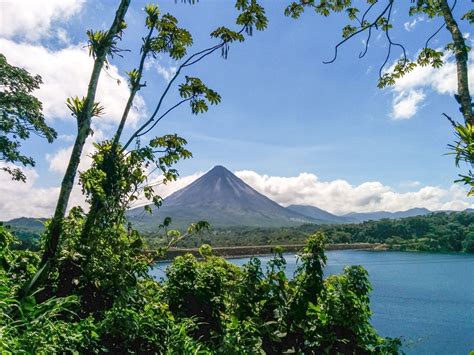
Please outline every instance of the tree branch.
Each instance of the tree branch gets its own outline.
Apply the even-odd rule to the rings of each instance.
[[[337,59],[338,51],[339,47],[349,40],[353,37],[359,34],[372,27],[377,27],[377,23],[393,5],[393,0],[389,0],[389,3],[385,8],[373,22],[368,25],[363,27],[357,31],[353,33],[338,43],[335,47],[334,51],[334,55],[332,59],[328,61],[323,61],[324,64],[328,64],[332,63]],[[372,4],[369,8],[368,10],[370,10],[370,8],[375,4]],[[364,18],[365,16],[367,14],[364,14]]]
[[[142,50],[142,55],[140,61],[137,78],[136,81],[132,87],[128,100],[123,113],[113,141],[113,147],[115,148],[118,144],[130,110],[137,92],[140,90],[141,86],[140,81],[141,81],[144,65],[146,58],[150,50],[150,41],[154,28],[152,25],[144,42]]]
[[[190,101],[194,96],[182,100],[176,104],[174,105],[165,112],[155,121],[153,123],[147,130],[136,135],[137,138],[143,136],[154,128],[158,122],[170,112],[185,102]]]
[[[132,143],[134,139],[142,135],[142,131],[146,129],[148,125],[152,123],[161,107],[163,102],[171,87],[174,82],[180,74],[182,69],[198,62],[216,50],[224,46],[228,41],[223,41],[217,45],[210,47],[195,53],[183,62],[178,68],[176,72],[166,87],[160,98],[156,107],[153,113],[147,121],[137,130],[136,130],[125,144],[122,149],[122,151],[126,150],[131,143]],[[159,119],[163,118],[164,116],[163,114]],[[245,29],[243,29],[238,33],[240,33]],[[153,127],[157,124],[155,123]]]

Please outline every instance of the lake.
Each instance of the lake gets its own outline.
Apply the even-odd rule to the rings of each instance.
[[[404,351],[409,354],[468,354],[470,350],[474,350],[474,255],[395,252],[340,250],[342,251],[327,251],[328,261],[326,275],[340,273],[345,265],[362,265],[368,270],[373,288],[371,296],[372,322],[382,336],[402,337],[405,343]],[[296,267],[297,261],[296,255],[285,255],[287,262],[287,274],[291,277]],[[156,278],[163,277],[166,264],[162,263],[150,273]],[[238,265],[244,265],[250,258],[229,259],[229,261]],[[271,256],[260,256],[263,265],[269,260]]]

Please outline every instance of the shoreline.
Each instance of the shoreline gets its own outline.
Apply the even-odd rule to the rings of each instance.
[[[292,244],[288,245],[268,245],[246,246],[222,247],[212,247],[212,255],[228,258],[240,258],[274,254],[277,248],[282,250],[283,253],[289,253],[301,251],[305,244]],[[387,245],[380,243],[362,243],[342,244],[328,244],[326,247],[326,251],[337,250],[388,250]],[[168,250],[164,258],[156,258],[156,261],[168,261],[172,260],[176,257],[189,253],[200,258],[198,248],[175,248],[175,247]]]

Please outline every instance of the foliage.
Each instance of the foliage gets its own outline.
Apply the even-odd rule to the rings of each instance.
[[[214,346],[218,345],[234,354],[238,348],[244,353],[317,353],[340,349],[334,343],[344,344],[344,353],[364,352],[369,353],[390,353],[388,349],[391,345],[396,353],[397,346],[377,336],[369,321],[368,293],[370,289],[366,272],[360,267],[349,268],[343,275],[323,281],[322,271],[325,261],[323,250],[324,238],[321,233],[309,237],[308,244],[300,258],[301,264],[290,281],[285,275],[285,260],[279,253],[269,262],[267,270],[263,271],[258,260],[253,259],[241,269],[230,267],[222,259],[210,256],[201,262],[189,255],[177,258],[167,272],[168,279],[164,285],[165,295],[176,304],[169,308],[179,317],[196,316],[198,328],[194,336],[206,340]],[[312,312],[315,308],[320,309],[319,318]]]
[[[329,243],[383,243],[393,249],[444,252],[473,252],[473,247],[474,213],[467,211],[464,212],[439,212],[424,216],[418,216],[399,219],[387,219],[376,221],[371,221],[355,224],[327,225],[315,225],[309,224],[296,227],[268,228],[236,227],[206,229],[206,225],[195,231],[192,238],[188,238],[188,233],[183,233],[169,228],[171,220],[167,219],[166,229],[162,224],[163,231],[143,236],[151,249],[160,249],[164,253],[163,247],[174,245],[185,248],[196,248],[204,244],[208,244],[217,247],[302,244],[310,234],[321,230],[327,237]],[[24,229],[18,226],[12,226],[12,232],[21,240],[22,244],[14,244],[13,248],[30,249],[28,245],[34,245],[33,250],[37,247],[41,230],[34,230]]]
[[[34,158],[23,155],[20,150],[22,140],[28,139],[32,133],[46,139],[50,144],[57,136],[57,132],[46,124],[42,112],[42,103],[31,93],[38,88],[42,82],[40,75],[32,76],[24,69],[10,65],[4,55],[0,53],[0,133],[0,161],[11,163],[19,163],[25,166],[35,166]],[[18,168],[4,167],[1,169],[11,174],[13,179],[25,181],[26,177],[22,171]]]
[[[474,228],[474,213],[470,212],[439,212],[429,215],[412,217],[396,220],[385,219],[378,221],[371,221],[358,224],[335,226],[324,228],[325,232],[334,242],[342,242],[346,243],[360,242],[383,243],[387,244],[390,248],[402,250],[411,250],[445,252],[473,252],[468,248],[465,247],[469,245],[468,239]]]
[[[462,182],[466,185],[471,186],[467,196],[474,196],[474,174],[470,169],[474,160],[474,125],[468,122],[464,125],[450,120],[454,128],[456,139],[454,143],[448,146],[451,150],[451,154],[455,154],[455,164],[459,167],[461,162],[464,162],[469,168],[467,175],[460,175],[460,179],[456,182]]]
[[[17,290],[35,272],[40,258],[34,252],[12,251],[9,246],[15,239],[6,229],[0,226],[0,352],[5,353],[116,353],[195,354],[248,354],[279,353],[291,351],[298,353],[318,353],[334,351],[349,353],[393,354],[398,352],[400,342],[396,339],[385,339],[378,336],[370,323],[369,295],[370,289],[367,272],[360,267],[348,267],[342,275],[332,276],[323,281],[322,273],[325,262],[324,249],[325,240],[321,232],[311,236],[300,258],[301,263],[292,279],[287,279],[285,272],[285,259],[278,253],[263,271],[258,259],[253,259],[241,268],[213,255],[210,246],[202,246],[203,261],[189,255],[177,258],[167,271],[167,280],[160,282],[152,280],[144,273],[131,283],[126,272],[139,274],[143,271],[137,263],[124,266],[115,274],[110,268],[121,266],[108,259],[116,259],[126,263],[135,258],[119,249],[116,254],[100,255],[103,267],[90,261],[79,277],[75,294],[63,297],[58,294],[42,300],[38,296],[18,297]],[[102,297],[112,287],[108,306],[99,312],[87,306],[86,284],[94,281],[95,297]],[[73,227],[84,214],[76,209],[69,215],[65,230],[72,234],[81,230]],[[120,272],[125,279],[116,279]]]
[[[466,211],[464,212],[438,212],[423,216],[418,216],[399,219],[387,219],[376,221],[371,221],[355,224],[327,225],[315,225],[309,224],[296,227],[266,228],[239,227],[206,229],[206,225],[193,232],[193,238],[188,238],[188,233],[183,233],[169,228],[171,220],[166,219],[161,231],[144,236],[148,245],[152,249],[160,249],[164,253],[163,247],[174,245],[186,248],[196,248],[204,244],[219,247],[302,244],[310,234],[321,230],[327,237],[329,243],[385,243],[388,247],[396,249],[442,252],[473,252],[474,213]],[[13,244],[13,248],[30,249],[28,245],[34,245],[33,250],[37,247],[41,230],[12,226],[12,232],[21,240],[22,244]]]

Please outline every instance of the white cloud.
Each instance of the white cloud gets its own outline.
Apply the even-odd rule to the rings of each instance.
[[[379,182],[366,182],[359,185],[353,185],[346,181],[341,179],[330,181],[321,181],[315,174],[303,173],[293,177],[284,177],[261,175],[253,171],[245,170],[234,173],[240,178],[261,193],[284,206],[292,204],[302,204],[315,206],[337,214],[343,214],[351,212],[400,211],[418,207],[423,207],[433,210],[462,210],[473,206],[469,199],[465,188],[457,184],[447,188],[442,188],[434,186],[423,186],[417,181],[411,181],[406,185],[414,191],[399,193],[392,188]],[[186,186],[202,176],[202,171],[194,174],[180,178],[175,182],[155,187],[155,192],[163,197],[167,197],[172,193]],[[145,201],[141,200],[136,206],[143,205]],[[161,177],[157,177],[152,180],[161,181]]]
[[[194,174],[182,177],[180,177],[175,181],[171,181],[166,184],[162,184],[163,176],[159,175],[153,175],[149,176],[150,185],[153,186],[155,194],[163,198],[167,197],[176,191],[177,191],[192,183],[204,174],[203,172],[196,172]],[[142,196],[134,203],[133,208],[149,204],[149,201]]]
[[[51,217],[55,208],[59,192],[59,187],[53,187],[43,188],[36,186],[39,179],[38,173],[33,169],[22,169],[27,178],[26,183],[11,180],[11,176],[0,170],[0,220],[7,220],[24,216],[27,217]],[[76,185],[72,192],[69,206],[75,206],[80,205],[85,207],[85,203],[79,187]],[[0,168],[6,166],[14,168],[18,166],[10,164],[0,163]]]
[[[76,137],[75,135],[71,134],[61,134],[59,135],[58,136],[58,140],[60,140],[66,142],[74,142]]]
[[[63,175],[66,171],[69,161],[73,147],[72,145],[68,147],[60,149],[52,154],[46,154],[46,159],[49,164],[49,170]],[[95,151],[94,143],[99,142],[106,138],[103,132],[95,128],[93,136],[87,139],[82,151],[81,158],[78,170],[80,172],[87,170],[90,166],[92,162],[91,156]]]
[[[149,70],[153,67],[161,77],[162,76],[168,83],[170,81],[175,74],[178,68],[176,65],[170,65],[166,66],[161,64],[160,63],[149,60],[149,61],[145,62],[145,70]],[[162,59],[158,56],[158,60]]]
[[[407,119],[411,118],[417,113],[420,106],[426,98],[426,91],[431,90],[439,94],[445,94],[452,95],[457,92],[457,74],[455,61],[452,55],[449,55],[444,58],[445,63],[441,68],[436,69],[429,66],[425,67],[417,66],[413,71],[398,79],[392,89],[394,97],[393,101],[392,114],[392,119]],[[474,59],[471,57],[468,64],[469,75],[470,91],[474,90]],[[392,71],[394,64],[388,71]]]
[[[446,209],[461,210],[472,206],[466,195],[466,191],[461,185],[453,185],[449,188],[445,189],[433,186],[418,187],[416,191],[401,193],[395,191],[389,186],[384,185],[380,182],[366,182],[359,185],[353,185],[344,180],[322,181],[314,174],[302,173],[294,177],[282,177],[262,175],[252,171],[239,171],[235,174],[261,193],[283,205],[298,204],[312,205],[337,214],[343,214],[352,212],[399,211],[417,207],[423,207],[433,210],[442,210]]]
[[[410,32],[414,30],[417,24],[424,21],[424,19],[422,16],[418,16],[420,17],[415,18],[410,22],[406,22],[404,23],[404,27],[406,31]]]
[[[303,173],[293,177],[284,177],[261,175],[253,171],[236,171],[236,175],[258,191],[284,206],[292,204],[312,205],[337,214],[343,214],[351,212],[400,211],[418,207],[423,207],[433,210],[462,210],[473,206],[465,188],[460,185],[453,185],[447,189],[435,186],[420,186],[419,181],[412,184],[413,191],[401,193],[388,186],[376,181],[353,185],[344,180],[321,181],[315,174]],[[0,221],[23,216],[40,217],[49,217],[53,213],[59,191],[59,187],[43,188],[37,187],[38,174],[32,169],[25,169],[28,180],[26,184],[11,181],[9,175],[0,173]],[[191,183],[203,175],[202,171],[191,175],[180,177],[177,181],[166,184],[159,184],[155,186],[155,192],[164,198]],[[80,192],[80,188],[76,183],[71,198],[70,206],[80,205],[85,207],[84,199]],[[159,176],[152,176],[149,180],[157,183],[163,179]],[[134,207],[142,206],[145,201],[140,200]]]
[[[0,36],[8,38],[18,36],[25,40],[34,41],[50,34],[50,30],[53,22],[58,21],[65,21],[80,12],[86,0],[2,0],[0,3]]]
[[[403,77],[397,80],[393,88],[396,92],[400,92],[425,87],[431,88],[441,94],[454,94],[457,89],[456,65],[452,57],[448,57],[445,64],[441,68],[437,69],[428,66],[424,67],[417,66],[414,70]],[[473,76],[474,64],[472,59],[469,64],[470,78],[474,78]],[[473,84],[471,82],[471,88],[474,88]]]
[[[56,152],[52,154],[47,154],[46,159],[49,164],[49,170],[56,173],[60,174],[64,174],[66,171],[72,151],[72,146],[65,148],[61,149]],[[78,171],[81,172],[87,170],[90,166],[92,161],[90,157],[94,150],[93,149],[92,142],[89,140],[87,140],[82,153],[80,163],[78,167]]]
[[[17,66],[23,67],[31,73],[42,75],[43,83],[37,93],[38,98],[43,102],[45,117],[50,121],[57,118],[64,119],[72,119],[71,115],[65,104],[66,98],[75,96],[84,97],[87,91],[87,87],[93,64],[93,60],[89,57],[87,48],[80,44],[55,51],[50,50],[42,46],[24,43],[17,43],[4,39],[0,39],[0,47],[10,63]],[[129,93],[126,80],[120,75],[116,66],[110,64],[107,72],[103,71],[99,82],[96,101],[99,101],[104,108],[103,116],[93,119],[95,123],[103,128],[115,125],[119,121]],[[135,108],[130,112],[128,124],[134,125],[145,113],[145,104],[142,96],[137,96],[134,103]]]
[[[69,45],[71,44],[71,40],[66,30],[62,28],[60,28],[56,30],[56,36],[61,43],[65,45]]]
[[[417,112],[421,103],[422,103],[426,96],[422,90],[410,90],[408,91],[401,91],[398,95],[394,97],[393,103],[392,118],[395,120],[401,120],[408,119],[414,116]]]
[[[165,67],[157,63],[155,66],[155,67],[157,71],[165,80],[169,82],[175,74],[177,69],[178,68],[173,66],[169,67]]]

